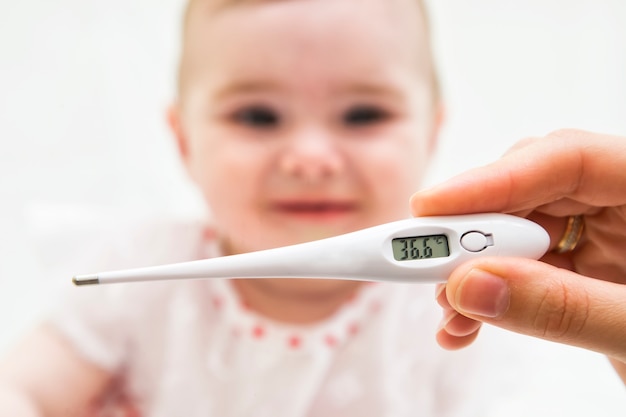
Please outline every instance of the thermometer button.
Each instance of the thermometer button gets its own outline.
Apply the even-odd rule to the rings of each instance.
[[[475,231],[471,231],[464,234],[461,238],[460,242],[463,248],[471,252],[479,252],[483,250],[487,247],[493,245],[493,238],[491,234],[486,235],[480,232]]]

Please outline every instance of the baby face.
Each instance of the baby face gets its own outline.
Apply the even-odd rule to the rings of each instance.
[[[226,253],[239,253],[308,241],[408,217],[408,198],[418,188],[431,153],[435,127],[432,83],[430,79],[431,62],[420,12],[412,0],[383,1],[371,0],[331,0],[327,1],[282,1],[241,4],[215,11],[198,6],[189,19],[182,68],[182,89],[179,103],[174,107],[171,118],[185,165],[206,198]]]

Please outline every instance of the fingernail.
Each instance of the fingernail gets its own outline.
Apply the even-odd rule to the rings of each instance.
[[[436,332],[438,332],[444,329],[451,320],[457,316],[459,316],[458,315],[457,311],[452,310],[451,311],[444,313],[444,317],[442,319],[439,324]]]
[[[435,298],[437,299],[446,289],[446,285],[444,284],[438,284],[436,285],[436,289]]]
[[[436,288],[435,300],[442,308],[450,310],[452,308],[448,300],[445,292],[446,290],[446,285],[444,284],[439,284]]]
[[[423,189],[415,193],[410,197],[409,202],[413,216],[420,216],[422,213],[422,199],[423,199],[430,194],[436,189],[436,186]]]
[[[479,269],[471,269],[463,279],[460,285],[455,298],[458,310],[470,314],[493,318],[499,317],[507,311],[510,301],[510,295],[508,286],[505,280],[498,276],[489,272]]]

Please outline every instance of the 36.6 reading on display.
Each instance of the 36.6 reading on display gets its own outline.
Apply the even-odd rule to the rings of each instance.
[[[448,240],[445,235],[432,235],[430,236],[421,236],[398,238],[392,240],[392,247],[394,259],[399,261],[408,260],[424,259],[446,257],[450,255]]]

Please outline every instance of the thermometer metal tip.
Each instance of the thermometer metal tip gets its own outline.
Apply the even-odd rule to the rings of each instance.
[[[73,277],[72,280],[73,284],[77,286],[94,285],[98,284],[100,283],[99,278],[97,274],[91,274],[89,275],[82,275]]]

